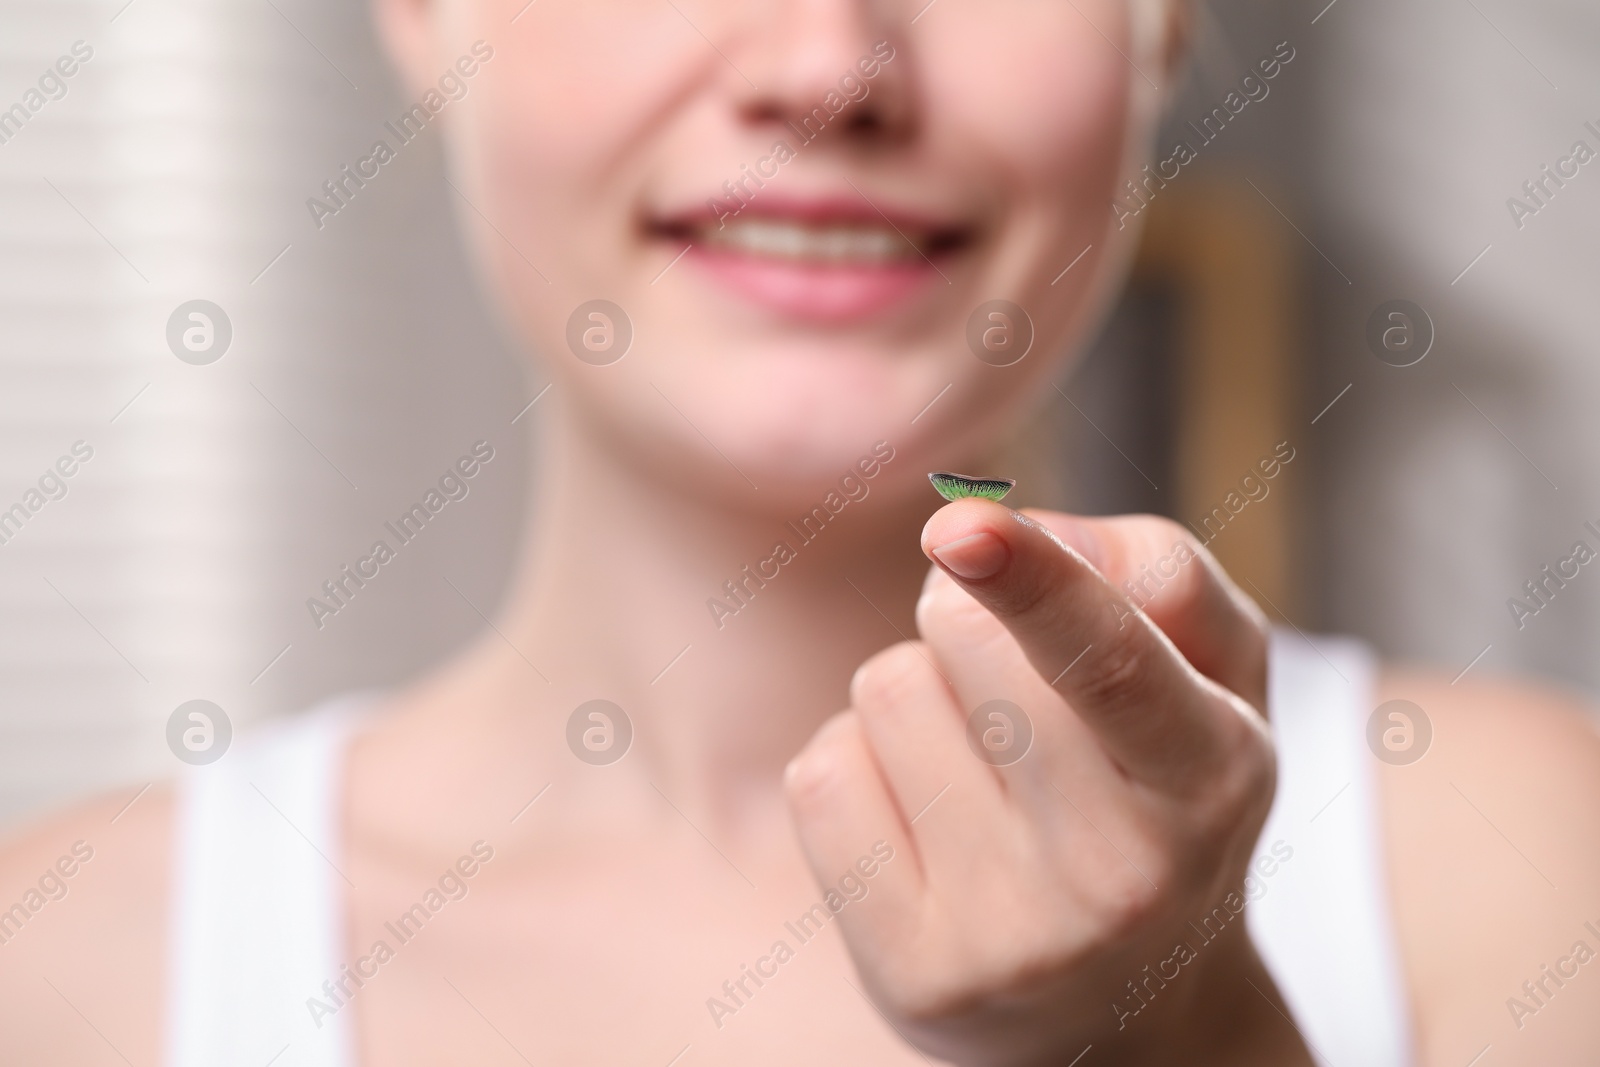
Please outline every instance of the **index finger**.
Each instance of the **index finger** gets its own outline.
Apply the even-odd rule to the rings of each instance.
[[[1037,522],[996,502],[973,498],[950,503],[927,521],[922,538],[923,551],[1005,625],[1042,678],[1065,697],[1113,757],[1130,775],[1167,786],[1203,777],[1227,755],[1229,718],[1241,717],[1221,689],[1199,675],[1150,621],[1134,611],[1086,559]]]

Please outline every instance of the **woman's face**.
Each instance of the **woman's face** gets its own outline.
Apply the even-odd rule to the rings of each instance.
[[[467,55],[466,96],[444,107],[452,175],[480,262],[515,327],[544,358],[579,425],[603,435],[609,448],[661,476],[759,508],[806,504],[880,440],[894,447],[896,482],[980,456],[1030,406],[1096,314],[1133,232],[1119,231],[1110,202],[1153,109],[1143,74],[1162,79],[1161,40],[1145,0],[379,0],[386,29],[418,98]]]

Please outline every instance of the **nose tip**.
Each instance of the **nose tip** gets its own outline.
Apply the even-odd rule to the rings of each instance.
[[[853,0],[814,0],[774,6],[779,9],[750,26],[735,64],[741,72],[733,84],[739,118],[745,125],[789,126],[812,139],[824,132],[857,139],[881,137],[906,125],[907,114],[903,72],[906,65],[886,26],[871,13],[877,5]]]

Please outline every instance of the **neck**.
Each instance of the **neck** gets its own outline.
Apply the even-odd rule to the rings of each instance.
[[[875,490],[843,507],[818,533],[798,528],[802,512],[783,516],[692,497],[613,452],[568,414],[550,410],[539,454],[524,567],[496,623],[502,637],[489,633],[475,658],[490,703],[509,709],[537,708],[562,722],[580,703],[602,697],[625,710],[635,730],[626,770],[702,809],[738,810],[728,801],[756,793],[774,796],[784,767],[825,719],[846,707],[852,672],[872,653],[915,634],[912,611],[928,565],[918,549],[918,532],[936,503]],[[793,557],[774,553],[781,542]]]

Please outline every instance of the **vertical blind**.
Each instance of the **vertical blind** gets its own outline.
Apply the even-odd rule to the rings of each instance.
[[[0,509],[21,505],[0,533],[0,821],[10,821],[94,789],[126,789],[183,769],[165,743],[165,721],[192,698],[215,701],[240,728],[261,715],[286,712],[343,689],[395,683],[462,642],[494,607],[518,528],[521,438],[532,419],[509,423],[530,395],[473,292],[453,234],[434,139],[385,172],[385,185],[319,233],[303,202],[393,108],[395,94],[367,29],[365,5],[185,0],[13,0],[0,9],[0,109],[21,102],[72,48],[91,53],[58,88],[48,76],[39,108],[0,127]],[[503,459],[463,506],[358,606],[319,632],[304,603],[389,513],[399,511],[477,438],[491,438]],[[221,307],[233,333],[226,352],[208,365],[183,361],[168,344],[168,317],[195,299]],[[57,485],[56,464],[76,447],[92,454]]]

